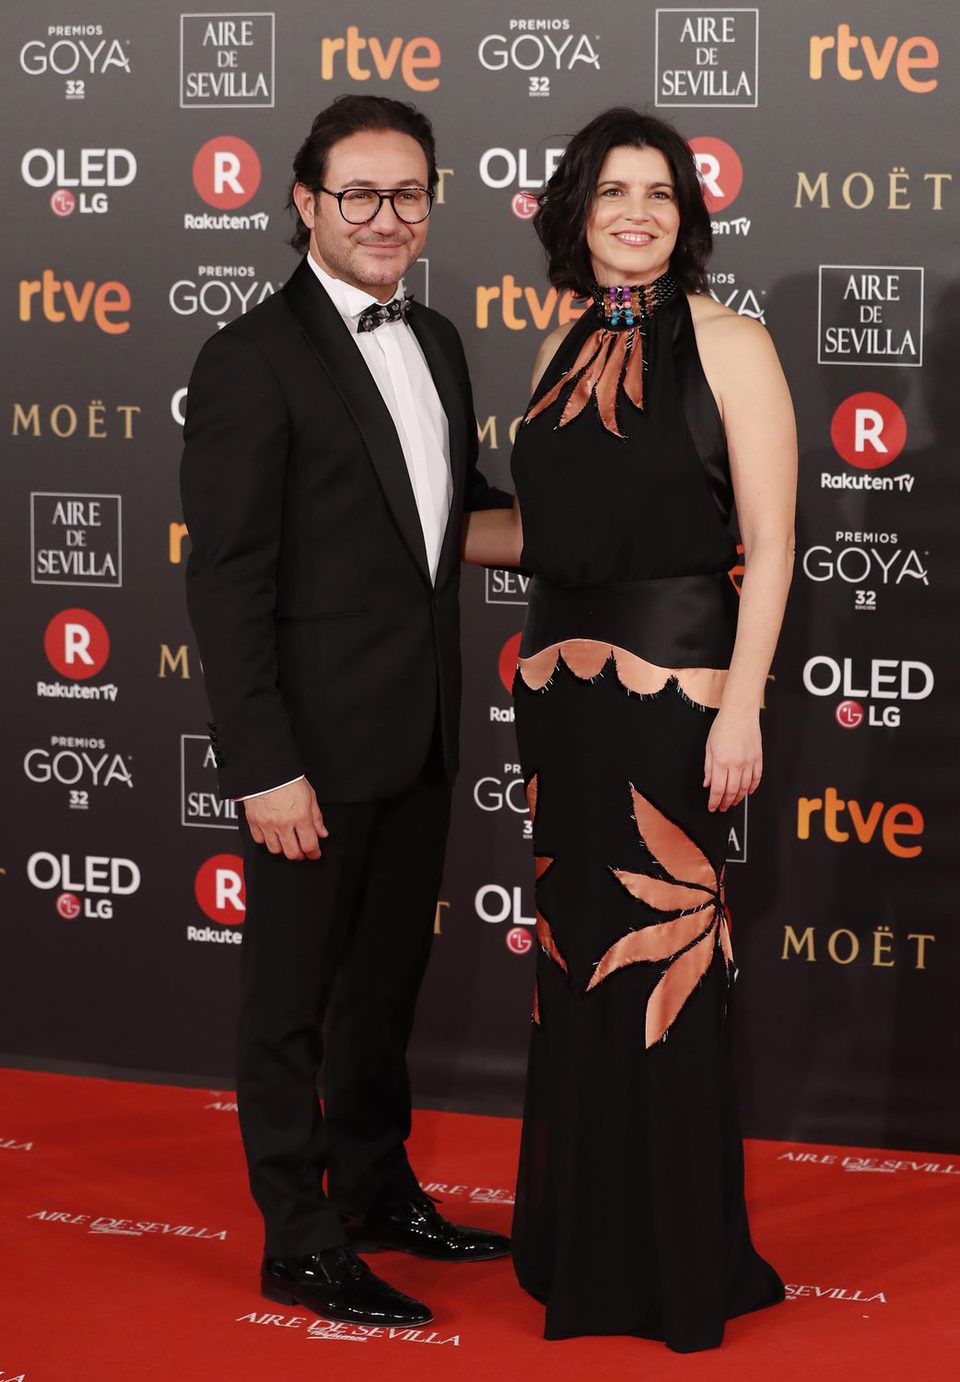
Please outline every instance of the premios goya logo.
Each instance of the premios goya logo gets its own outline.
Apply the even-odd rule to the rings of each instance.
[[[759,11],[755,8],[690,7],[657,9],[655,21],[655,104],[661,107],[756,107],[758,102],[759,34]]]
[[[55,785],[65,789],[69,807],[76,810],[88,810],[95,793],[107,789],[131,789],[134,784],[130,755],[111,750],[103,738],[67,736],[51,736],[47,745],[28,750],[23,760],[24,774],[29,782],[43,786]]]
[[[55,893],[55,911],[63,920],[92,919],[109,919],[113,918],[116,900],[129,897],[138,892],[142,880],[140,867],[132,860],[124,857],[60,854],[40,850],[29,857],[26,870],[28,880],[35,889]]]
[[[575,74],[578,79],[590,71],[600,74],[599,36],[578,29],[570,18],[562,17],[511,18],[505,26],[506,32],[489,33],[479,41],[478,58],[483,69],[492,73],[507,71],[522,73],[526,83],[527,94],[533,97],[549,97],[553,91],[553,84],[564,74]]]
[[[182,13],[180,27],[180,108],[209,107],[272,108],[275,104],[275,17],[274,12]]]
[[[21,48],[19,58],[21,70],[30,77],[52,78],[62,82],[65,98],[69,100],[86,100],[89,86],[105,76],[131,76],[130,41],[107,34],[101,24],[47,25],[42,37],[28,40]]]
[[[801,567],[806,578],[817,583],[837,583],[852,589],[854,610],[871,612],[878,608],[878,592],[901,589],[916,590],[930,585],[927,562],[930,552],[901,544],[899,533],[883,531],[841,531],[834,532],[832,542],[813,544],[804,550]]]
[[[256,268],[251,265],[214,265],[199,265],[195,277],[178,279],[171,287],[168,298],[170,308],[178,316],[205,316],[218,327],[257,306],[273,293],[280,285],[259,278]]]

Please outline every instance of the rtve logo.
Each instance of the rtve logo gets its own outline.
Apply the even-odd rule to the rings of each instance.
[[[849,23],[837,25],[836,35],[811,36],[809,51],[809,75],[812,80],[820,80],[824,77],[825,54],[832,54],[838,75],[845,81],[860,81],[867,73],[876,81],[883,81],[892,69],[900,83],[906,90],[918,94],[928,94],[938,86],[938,78],[917,78],[914,71],[934,69],[939,66],[939,52],[936,44],[931,38],[915,36],[901,40],[892,35],[885,38],[879,48],[873,38],[867,35],[859,37],[853,35]],[[859,48],[864,61],[859,65],[855,60],[855,52]]]
[[[797,837],[808,841],[819,826],[827,840],[836,843],[847,843],[853,836],[860,844],[869,844],[879,830],[884,849],[898,858],[916,858],[922,851],[922,844],[908,845],[903,843],[901,837],[915,837],[923,834],[924,817],[916,805],[899,803],[886,807],[882,801],[874,801],[865,813],[857,800],[842,800],[834,787],[827,787],[822,797],[798,798]],[[852,830],[846,828],[848,822]]]
[[[102,621],[88,610],[76,608],[62,611],[53,617],[47,626],[44,637],[44,649],[49,662],[59,674],[73,680],[85,680],[97,675],[104,667],[109,657],[110,641],[108,632]]]
[[[899,406],[887,396],[877,392],[861,392],[848,397],[837,408],[831,421],[831,440],[839,456],[851,466],[865,470],[879,469],[892,463],[902,452],[907,436],[906,418]]]
[[[193,181],[198,194],[209,205],[222,210],[232,210],[244,205],[256,194],[261,180],[261,165],[258,155],[251,145],[244,140],[233,136],[223,135],[208,140],[196,154],[193,165]]]
[[[439,77],[428,77],[420,75],[421,70],[438,69],[441,62],[441,50],[434,39],[421,36],[407,40],[397,36],[384,42],[375,37],[363,38],[356,25],[349,25],[344,37],[323,38],[321,42],[321,79],[327,81],[339,79],[335,55],[342,52],[347,75],[357,81],[365,81],[375,74],[386,81],[394,75],[399,62],[399,74],[406,85],[414,91],[433,91],[439,86]],[[361,56],[365,49],[369,52],[373,67],[362,65]]]
[[[71,280],[57,280],[52,269],[43,269],[41,278],[36,280],[21,280],[19,286],[19,321],[32,321],[35,299],[39,299],[39,313],[51,324],[60,324],[69,319],[78,323],[85,322],[92,310],[93,320],[99,329],[108,334],[124,334],[130,329],[129,320],[123,319],[130,310],[131,300],[128,288],[118,281],[110,280],[98,285],[89,279],[78,288]]]
[[[536,288],[530,286],[520,287],[512,274],[505,274],[500,283],[490,286],[478,285],[476,289],[476,324],[479,330],[490,327],[491,303],[498,303],[503,323],[510,330],[525,330],[530,319],[538,330],[545,331],[553,324],[563,325],[580,317],[585,309],[575,305],[576,299],[568,289],[562,293],[551,287],[542,298]]]

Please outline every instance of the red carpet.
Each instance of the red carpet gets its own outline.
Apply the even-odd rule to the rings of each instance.
[[[662,1345],[625,1338],[543,1342],[540,1308],[516,1288],[509,1262],[442,1267],[391,1253],[370,1259],[383,1275],[431,1304],[437,1321],[420,1331],[366,1331],[325,1324],[303,1311],[272,1306],[255,1289],[260,1226],[248,1196],[231,1094],[0,1070],[0,1260],[0,1382],[161,1382],[296,1382],[302,1379],[494,1379],[498,1382],[606,1378],[764,1380],[901,1379],[936,1382],[960,1376],[960,1157],[754,1142],[747,1146],[748,1186],[756,1240],[789,1282],[792,1298],[777,1308],[730,1323],[722,1350],[690,1357],[673,1356]],[[416,1118],[412,1147],[414,1166],[450,1216],[508,1231],[518,1126],[511,1120],[422,1112]]]

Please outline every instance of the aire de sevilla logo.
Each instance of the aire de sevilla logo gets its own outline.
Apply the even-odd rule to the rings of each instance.
[[[73,680],[85,680],[97,675],[104,667],[110,655],[110,639],[106,627],[96,615],[85,609],[74,608],[61,611],[49,621],[44,636],[44,649],[49,662],[59,674]]]
[[[887,466],[899,456],[906,442],[907,428],[905,415],[896,402],[884,394],[873,392],[860,392],[846,398],[835,411],[831,424],[831,439],[838,454],[850,465],[862,470],[873,470]]]
[[[711,215],[727,208],[735,199],[741,190],[743,182],[743,167],[739,156],[734,148],[724,140],[708,136],[689,139],[689,145],[694,155],[702,187],[705,205]]]
[[[249,143],[235,136],[221,135],[207,141],[199,150],[193,162],[193,181],[198,194],[209,205],[222,210],[231,210],[244,205],[251,200],[259,188],[261,179],[261,165],[257,153]]]

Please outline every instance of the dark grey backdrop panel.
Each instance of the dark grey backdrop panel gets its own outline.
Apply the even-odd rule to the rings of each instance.
[[[852,0],[839,20],[832,4],[657,8],[614,0],[529,15],[498,2],[472,9],[419,0],[409,6],[278,3],[269,11],[198,14],[166,1],[146,7],[103,0],[78,17],[75,5],[19,0],[4,9],[5,322],[3,516],[6,567],[3,894],[0,1048],[13,1060],[69,1061],[221,1079],[229,1076],[242,913],[236,833],[204,752],[206,704],[181,594],[185,551],[176,486],[182,389],[205,336],[282,283],[294,266],[284,206],[290,160],[318,107],[343,90],[411,97],[434,118],[445,175],[426,257],[410,286],[458,322],[471,358],[487,473],[507,482],[511,423],[521,412],[538,339],[566,308],[549,294],[529,220],[530,200],[574,129],[608,103],[650,104],[694,141],[717,222],[712,291],[738,311],[763,317],[778,346],[796,399],[802,451],[797,576],[765,707],[766,782],[731,828],[738,1037],[746,1131],[758,1135],[956,1148],[956,936],[947,894],[955,859],[957,653],[946,635],[958,592],[955,551],[960,293],[953,275],[960,194],[955,158],[960,21],[948,0],[913,6]],[[532,986],[532,871],[508,694],[499,672],[523,621],[523,583],[503,573],[466,571],[464,759],[434,953],[413,1048],[418,1097],[452,1107],[518,1111]]]

